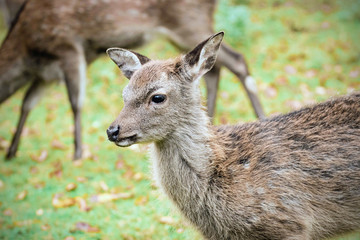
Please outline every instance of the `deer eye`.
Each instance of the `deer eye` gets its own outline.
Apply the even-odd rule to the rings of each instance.
[[[158,104],[164,102],[166,99],[166,95],[158,94],[153,96],[152,95],[151,101],[154,103]]]

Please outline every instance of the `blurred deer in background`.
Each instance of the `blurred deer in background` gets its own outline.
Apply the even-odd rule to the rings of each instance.
[[[121,147],[126,147],[136,143],[146,143],[153,142],[151,153],[154,177],[158,184],[181,211],[198,229],[206,239],[263,240],[316,240],[360,230],[360,93],[356,93],[302,109],[298,111],[255,122],[232,126],[212,126],[209,119],[201,105],[198,79],[213,67],[224,33],[218,33],[200,44],[188,54],[174,59],[153,61],[139,54],[124,49],[112,48],[107,51],[110,57],[130,80],[128,85],[123,90],[124,106],[119,115],[107,130],[109,140]]]
[[[156,0],[140,1],[116,0],[104,0],[100,1],[86,0],[77,1],[69,0],[27,0],[23,5],[20,12],[14,20],[9,32],[0,49],[0,104],[24,85],[31,82],[23,101],[20,118],[17,128],[7,155],[8,159],[14,157],[17,150],[23,126],[30,111],[40,98],[45,88],[55,80],[64,80],[74,115],[75,127],[75,148],[74,159],[80,158],[82,153],[81,142],[81,110],[84,98],[86,81],[86,66],[102,53],[110,46],[119,46],[127,48],[137,47],[149,41],[154,33],[159,32],[165,35],[182,50],[188,50],[191,46],[212,33],[213,17],[215,6],[215,0],[200,0],[194,1],[182,0],[176,1],[168,0],[160,1]],[[215,66],[205,77],[208,95],[207,103],[209,115],[213,117],[221,65],[225,66],[237,76],[243,84],[258,117],[264,118],[264,114],[258,98],[253,78],[249,75],[249,71],[243,56],[224,44],[220,50],[218,60]]]
[[[11,25],[16,18],[18,12],[19,13],[21,11],[21,7],[25,5],[22,4],[26,1],[24,0],[0,0],[0,7],[2,15],[2,16],[7,27],[10,28],[11,26]]]

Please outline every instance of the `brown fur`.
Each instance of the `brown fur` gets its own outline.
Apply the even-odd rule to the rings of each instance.
[[[230,126],[211,126],[200,101],[197,79],[213,65],[222,35],[220,33],[211,37],[185,56],[174,60],[158,61],[150,61],[142,65],[132,63],[138,57],[123,49],[108,49],[109,56],[123,69],[133,70],[128,86],[123,90],[124,108],[108,130],[109,139],[122,147],[136,143],[153,142],[151,154],[155,179],[159,185],[184,215],[203,235],[206,239],[279,240],[307,240],[324,239],[360,229],[360,93],[337,98],[287,114],[255,122]],[[152,100],[155,95],[165,96],[164,101],[157,103]]]

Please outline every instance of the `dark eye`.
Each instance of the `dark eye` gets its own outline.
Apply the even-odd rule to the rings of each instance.
[[[164,102],[166,100],[166,96],[161,94],[156,95],[152,96],[151,101],[154,103],[158,103],[156,104]]]

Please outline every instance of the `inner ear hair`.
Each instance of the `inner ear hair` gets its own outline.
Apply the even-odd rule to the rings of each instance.
[[[129,51],[137,56],[140,61],[141,64],[143,65],[151,60],[150,58],[149,60],[149,58],[134,51],[130,50]]]

